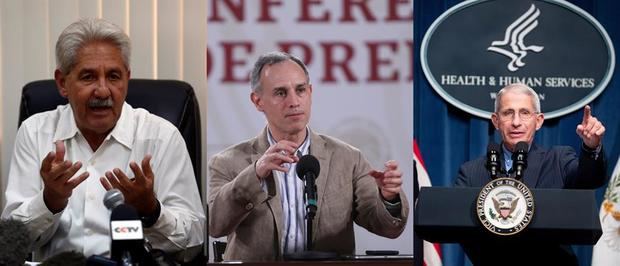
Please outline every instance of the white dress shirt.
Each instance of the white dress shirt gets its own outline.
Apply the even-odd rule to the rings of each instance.
[[[25,223],[34,242],[35,260],[40,260],[63,251],[74,250],[88,256],[96,254],[110,256],[109,212],[102,202],[105,191],[99,180],[106,172],[118,167],[132,179],[134,174],[129,167],[131,160],[139,164],[146,155],[152,155],[151,165],[154,173],[154,191],[161,206],[161,213],[156,223],[151,228],[145,228],[144,233],[154,247],[169,252],[177,251],[203,243],[205,217],[191,163],[183,138],[171,123],[142,109],[135,109],[124,102],[121,115],[115,127],[97,150],[93,152],[86,140],[77,127],[69,105],[60,106],[54,110],[34,115],[23,122],[18,131],[9,173],[6,195],[6,205],[2,214],[3,219],[12,218]],[[65,160],[82,162],[82,167],[73,177],[89,171],[89,177],[74,189],[64,210],[56,214],[50,213],[43,200],[43,183],[39,172],[41,163],[48,153],[55,149],[55,140],[63,140],[66,148]]]

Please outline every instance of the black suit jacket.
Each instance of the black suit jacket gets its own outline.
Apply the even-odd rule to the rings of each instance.
[[[524,173],[524,177],[522,181],[530,188],[560,188],[583,189],[595,189],[605,184],[606,180],[606,160],[603,151],[599,152],[598,158],[595,158],[595,153],[586,150],[584,147],[578,157],[574,149],[568,146],[555,146],[548,150],[538,146],[533,143],[527,156],[527,167]],[[491,179],[489,171],[485,168],[486,160],[485,155],[473,160],[465,163],[461,166],[457,177],[455,181],[455,186],[460,187],[481,187],[487,184]],[[503,160],[500,165],[504,165]]]
[[[555,146],[548,150],[533,144],[527,156],[527,166],[522,181],[530,188],[547,188],[594,189],[604,185],[607,179],[605,155],[601,149],[598,155],[582,147],[579,157],[572,147],[564,146]],[[469,240],[462,243],[464,250],[474,265],[497,265],[505,262],[511,265],[535,265],[551,263],[555,265],[578,265],[576,257],[570,246],[555,245],[551,239],[548,243],[522,243],[511,240],[482,241],[476,240]],[[487,157],[483,156],[474,160],[464,163],[460,168],[455,183],[455,187],[482,187],[491,180],[490,174],[485,166]],[[502,159],[500,165],[505,165]]]

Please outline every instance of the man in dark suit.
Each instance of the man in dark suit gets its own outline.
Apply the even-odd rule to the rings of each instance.
[[[297,58],[285,53],[275,52],[262,55],[252,69],[250,99],[258,111],[265,114],[267,125],[258,136],[235,145],[213,156],[208,165],[210,180],[208,197],[209,211],[209,233],[215,237],[228,236],[228,244],[223,259],[254,261],[279,260],[285,255],[306,250],[305,201],[303,197],[303,183],[295,172],[296,163],[302,155],[311,154],[317,158],[321,167],[317,181],[317,210],[312,232],[313,250],[350,254],[355,251],[353,222],[378,235],[396,239],[404,230],[409,210],[405,195],[401,189],[402,173],[394,160],[386,162],[383,171],[373,170],[369,163],[358,149],[332,137],[316,133],[308,127],[311,110],[312,90],[306,66]]]
[[[523,84],[512,84],[500,90],[495,100],[495,111],[492,115],[492,123],[502,136],[501,154],[503,158],[501,167],[512,174],[512,155],[518,142],[524,141],[528,143],[529,150],[527,158],[527,167],[523,175],[523,181],[529,188],[545,188],[594,189],[603,185],[606,181],[606,161],[602,148],[602,138],[605,132],[605,128],[602,123],[591,114],[590,106],[585,106],[582,123],[577,126],[576,131],[583,142],[578,156],[572,147],[564,146],[555,146],[550,149],[540,147],[533,143],[535,132],[540,129],[544,121],[544,115],[541,111],[539,98],[534,90]],[[550,244],[528,243],[519,243],[515,241],[504,241],[500,243],[479,243],[473,242],[463,243],[464,250],[475,265],[494,265],[498,263],[497,259],[506,260],[517,265],[532,265],[538,258],[542,258],[546,261],[553,261],[555,265],[577,265],[577,260],[570,246],[563,246]],[[461,187],[482,187],[492,179],[485,165],[487,158],[483,156],[477,159],[465,163],[461,166],[454,186]],[[505,258],[510,255],[510,259]]]

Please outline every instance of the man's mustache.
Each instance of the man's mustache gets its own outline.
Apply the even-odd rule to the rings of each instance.
[[[112,107],[114,102],[113,101],[111,98],[108,98],[104,99],[92,99],[88,101],[88,107],[95,108],[108,107]]]

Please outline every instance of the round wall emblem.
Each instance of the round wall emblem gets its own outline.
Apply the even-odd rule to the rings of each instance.
[[[423,72],[433,89],[446,101],[470,114],[489,119],[494,109],[495,95],[501,88],[513,83],[523,83],[533,88],[539,95],[546,118],[553,118],[578,110],[601,94],[611,79],[615,65],[615,53],[611,39],[601,24],[588,13],[566,1],[534,0],[468,0],[453,6],[434,21],[425,34],[420,47],[420,59]]]
[[[478,197],[476,206],[477,216],[484,227],[491,232],[498,235],[513,235],[523,230],[530,222],[533,216],[534,210],[534,199],[532,194],[528,187],[521,182],[511,178],[500,178],[493,180],[483,187]]]

